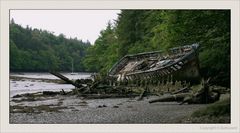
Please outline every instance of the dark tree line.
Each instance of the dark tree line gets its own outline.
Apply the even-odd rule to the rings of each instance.
[[[89,70],[100,71],[105,74],[117,60],[127,54],[132,54],[140,52],[163,50],[173,47],[187,45],[199,42],[200,46],[199,56],[200,60],[200,69],[202,77],[212,77],[212,82],[226,86],[230,86],[230,10],[122,10],[114,24],[108,24],[107,28],[101,32],[101,35],[96,42],[95,45],[89,48],[86,58],[84,60],[84,64]]]
[[[77,71],[85,71],[82,62],[84,57],[86,53],[86,49],[91,46],[89,42],[84,42],[75,38],[73,40],[72,38],[68,39],[61,33],[58,37],[52,33],[45,30],[33,29],[30,27],[23,28],[23,27],[17,24],[12,20],[10,24],[10,71],[48,71],[52,70],[59,71],[72,71],[72,62],[74,62],[74,69]]]

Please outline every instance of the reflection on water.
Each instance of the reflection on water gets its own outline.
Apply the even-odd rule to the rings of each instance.
[[[59,91],[63,89],[65,90],[63,91],[69,91],[74,88],[75,88],[73,85],[69,84],[63,84],[51,83],[43,82],[36,79],[60,79],[54,76],[49,73],[22,73],[20,74],[12,73],[11,76],[15,76],[29,78],[34,78],[32,79],[28,79],[16,80],[10,79],[10,97],[11,97],[17,94],[30,93],[45,91]],[[72,80],[90,78],[91,74],[87,73],[79,73],[76,75],[72,75],[69,73],[61,73],[65,76]]]

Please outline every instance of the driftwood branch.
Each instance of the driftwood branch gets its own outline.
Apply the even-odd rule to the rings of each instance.
[[[146,89],[144,89],[137,100],[139,101],[143,99],[143,98],[146,93]]]
[[[189,87],[185,87],[183,88],[173,92],[172,94],[176,94],[184,92],[189,91],[190,88]]]

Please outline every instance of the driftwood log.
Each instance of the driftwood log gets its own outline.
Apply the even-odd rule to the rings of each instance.
[[[177,91],[172,94],[174,95],[163,96],[159,98],[152,100],[149,101],[149,103],[160,102],[166,102],[175,101],[180,102],[180,104],[188,103],[191,104],[195,103],[199,104],[203,104],[212,103],[219,100],[220,96],[221,93],[217,90],[210,90],[209,87],[209,83],[210,79],[206,80],[207,81],[202,80],[202,86],[196,93],[192,94],[191,92],[187,93],[179,93],[186,90],[187,89],[186,87]]]
[[[78,84],[75,82],[69,79],[61,74],[56,72],[50,71],[50,73],[59,78],[65,81],[66,83],[71,84],[78,88],[82,87],[82,84]]]
[[[183,100],[184,100],[185,97],[190,96],[190,93],[185,93],[181,94],[172,95],[162,96],[162,97],[152,100],[150,100],[149,103],[162,102],[168,102],[175,101],[179,102]]]

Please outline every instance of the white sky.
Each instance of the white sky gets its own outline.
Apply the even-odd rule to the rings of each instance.
[[[100,31],[106,28],[108,21],[115,22],[112,20],[116,20],[118,15],[116,14],[120,13],[120,10],[11,10],[10,13],[10,18],[14,19],[15,23],[19,24],[25,27],[28,25],[33,28],[35,28],[45,30],[52,32],[56,35],[58,35],[62,33],[68,38],[72,37],[73,38],[77,37],[77,38],[82,40],[84,41],[88,40],[93,44],[98,37],[100,33]]]

